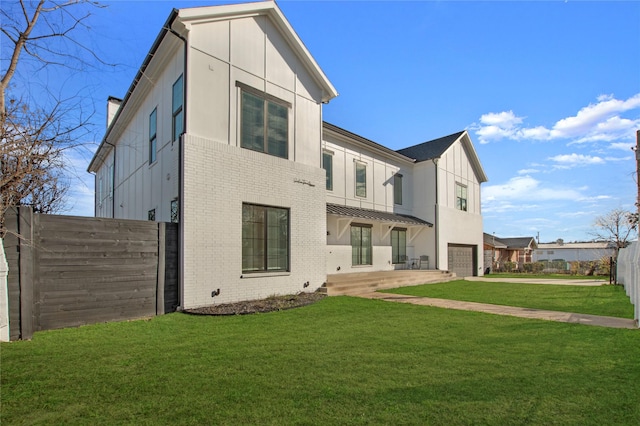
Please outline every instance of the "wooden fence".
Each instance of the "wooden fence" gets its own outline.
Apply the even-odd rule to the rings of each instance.
[[[178,266],[178,225],[144,221],[35,214],[27,206],[7,211],[5,221],[8,232],[3,241],[8,266],[7,289],[9,312],[9,340],[30,339],[35,331],[77,326],[101,322],[126,320],[164,314],[175,311],[179,303]]]

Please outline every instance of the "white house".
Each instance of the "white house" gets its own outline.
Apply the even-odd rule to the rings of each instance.
[[[561,260],[566,262],[581,261],[596,261],[613,256],[615,256],[615,243],[603,241],[597,242],[573,242],[567,243],[560,241],[554,243],[544,243],[538,244],[537,248],[533,253],[533,262],[544,261],[550,261]]]
[[[322,121],[322,106],[338,95],[335,89],[273,1],[172,10],[123,100],[110,98],[108,129],[88,169],[96,175],[96,216],[180,222],[180,252],[181,306],[185,308],[315,290],[324,284],[328,273],[383,270],[418,265],[422,256],[429,256],[428,268],[449,269],[472,276],[481,273],[482,222],[480,212],[480,184],[487,180],[466,131],[396,152]]]

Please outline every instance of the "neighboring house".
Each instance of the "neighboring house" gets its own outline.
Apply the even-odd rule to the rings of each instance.
[[[533,251],[538,247],[534,237],[499,238],[485,233],[483,237],[484,241],[485,257],[487,256],[486,251],[491,251],[493,262],[492,270],[502,270],[506,262],[510,262],[515,264],[515,269],[522,269],[523,265],[527,263],[532,263],[533,259]]]
[[[562,261],[566,262],[581,261],[597,261],[603,258],[607,258],[615,256],[616,247],[615,243],[603,241],[599,242],[581,242],[565,243],[560,241],[555,243],[540,243],[534,252],[533,257],[533,262],[546,261]]]
[[[452,270],[462,275],[482,275],[482,221],[480,209],[480,184],[487,180],[467,132],[462,132],[396,152],[322,121],[322,106],[338,94],[274,2],[265,2],[172,10],[123,100],[110,98],[107,131],[88,169],[96,175],[96,216],[180,222],[180,250],[181,307],[188,308],[319,289],[331,273],[377,271],[408,267]]]
[[[508,246],[493,235],[483,233],[484,249],[484,264],[485,272],[490,271],[488,272],[494,271],[499,269],[499,262],[501,258],[508,258],[506,251]]]

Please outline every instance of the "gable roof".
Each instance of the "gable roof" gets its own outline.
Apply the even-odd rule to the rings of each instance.
[[[488,245],[495,248],[507,248],[507,245],[494,235],[486,234],[488,233],[483,233],[483,240],[484,244]]]
[[[464,131],[461,131],[453,134],[429,141],[403,149],[397,150],[397,152],[414,159],[418,162],[424,161],[441,157],[444,152],[455,142],[461,137]]]
[[[529,248],[533,249],[537,248],[537,244],[534,237],[517,237],[513,238],[495,238],[507,246],[508,249],[522,249]]]
[[[267,15],[279,30],[295,53],[323,91],[322,101],[325,103],[339,95],[336,90],[299,37],[274,0],[267,0],[258,2],[188,8],[178,9],[178,20],[186,26],[193,22],[235,18],[244,16]]]
[[[477,154],[469,136],[468,132],[466,130],[406,148],[396,151],[405,156],[415,159],[416,163],[440,158],[454,143],[459,141],[463,147],[468,159],[474,170],[480,183],[489,181],[480,162]]]
[[[88,167],[87,171],[96,173],[100,162],[104,161],[106,157],[113,147],[107,140],[113,129],[118,123],[119,118],[128,105],[129,100],[141,81],[152,61],[157,56],[168,33],[178,36],[184,43],[188,43],[187,38],[189,24],[200,20],[228,19],[246,16],[266,15],[275,24],[303,64],[323,91],[322,98],[324,104],[338,95],[336,90],[284,16],[274,0],[258,2],[177,9],[172,10],[153,43],[122,101]]]

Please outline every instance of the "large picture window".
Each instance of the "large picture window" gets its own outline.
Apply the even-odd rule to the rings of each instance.
[[[172,90],[172,133],[173,141],[177,141],[180,136],[183,132],[184,123],[183,120],[183,95],[184,91],[183,84],[183,76],[181,75],[174,84]]]
[[[352,263],[353,266],[364,265],[372,265],[372,227],[369,225],[352,225],[351,228]]]
[[[456,183],[456,208],[459,210],[463,211],[467,211],[467,187],[458,183]]]
[[[356,162],[355,165],[355,196],[366,198],[366,165],[362,163]]]
[[[398,229],[392,229],[391,234],[392,258],[392,263],[397,264],[403,263],[407,259],[406,252],[406,229],[396,228]]]
[[[283,158],[288,158],[288,120],[289,108],[286,102],[277,100],[265,94],[261,95],[256,92],[243,89],[241,100],[241,147]]]
[[[272,207],[248,204],[243,204],[242,211],[242,273],[261,272],[280,272],[289,270],[289,210],[285,208]]]
[[[325,152],[323,154],[323,167],[326,172],[326,190],[333,191],[333,163],[332,165],[333,156],[331,153]]]

